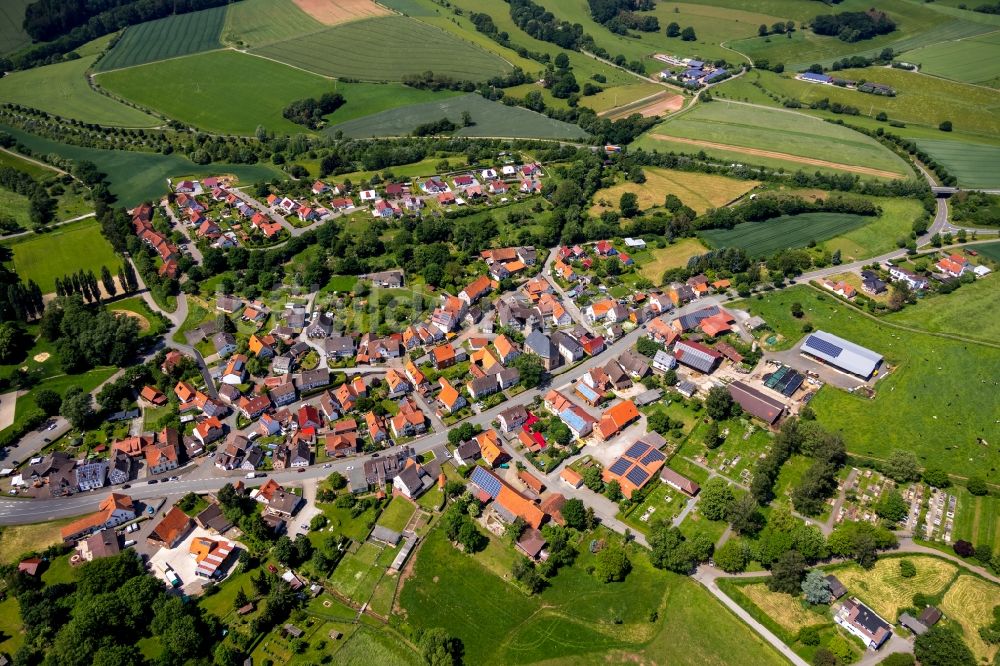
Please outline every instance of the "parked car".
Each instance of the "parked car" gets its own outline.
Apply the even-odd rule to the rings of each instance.
[[[148,481],[147,480],[147,485],[155,484],[159,482],[159,480],[157,479],[152,479]]]

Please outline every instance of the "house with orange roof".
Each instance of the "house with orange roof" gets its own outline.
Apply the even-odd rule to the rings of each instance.
[[[174,393],[182,404],[192,401],[195,396],[195,389],[188,383],[180,380],[174,388]]]
[[[485,500],[494,500],[487,518],[495,518],[508,525],[518,518],[522,518],[529,527],[536,529],[541,526],[547,516],[536,504],[513,488],[503,479],[491,471],[481,466],[475,466],[469,479],[475,487],[479,489],[479,493]]]
[[[571,282],[577,280],[578,277],[572,267],[561,260],[558,260],[554,263],[553,268],[564,281]]]
[[[178,506],[173,506],[153,529],[147,538],[147,540],[151,546],[159,546],[171,549],[181,542],[195,524]]]
[[[132,458],[142,455],[145,448],[153,443],[154,439],[152,435],[142,435],[138,436],[133,436],[117,441],[113,445],[113,450],[122,452]]]
[[[493,284],[488,276],[480,276],[466,286],[457,296],[468,306],[470,306],[488,293],[493,290]]]
[[[73,521],[62,528],[61,533],[63,540],[68,542],[102,529],[115,527],[136,518],[136,510],[132,499],[129,495],[118,493],[112,493],[99,504],[97,512]]]
[[[411,390],[410,384],[404,374],[393,368],[387,371],[385,380],[388,391],[387,398],[394,399],[401,397]]]
[[[651,339],[668,347],[672,345],[680,335],[663,319],[658,317],[651,320],[647,325],[646,329]]]
[[[614,480],[618,483],[624,496],[629,499],[638,490],[645,486],[665,465],[666,457],[659,449],[665,442],[662,437],[654,433],[647,433],[644,437],[634,443],[618,458],[608,467],[602,471],[602,478],[607,484]]]
[[[415,389],[424,389],[429,388],[429,382],[426,377],[413,362],[412,360],[407,360],[403,370]]]
[[[716,314],[701,320],[698,327],[709,337],[715,337],[732,331],[732,325],[735,321],[734,317],[725,310],[720,309],[720,312]]]
[[[503,449],[496,431],[491,428],[480,433],[473,438],[479,446],[482,459],[493,468],[505,462],[511,458]]]
[[[209,417],[196,426],[193,435],[200,440],[203,446],[220,438],[224,435],[223,423],[216,417]]]
[[[360,450],[361,444],[356,432],[340,434],[329,433],[325,435],[324,451],[328,457],[340,457],[357,453]]]
[[[189,548],[190,554],[194,555],[197,564],[195,574],[201,577],[212,579],[220,578],[225,571],[225,567],[231,555],[235,550],[235,545],[225,540],[216,540],[199,536],[194,539]]]
[[[273,346],[275,343],[273,336],[259,336],[253,333],[248,342],[248,348],[251,353],[260,358],[269,358],[274,356],[274,351]]]
[[[180,440],[177,432],[171,429],[164,429],[162,435],[155,444],[146,447],[144,451],[146,460],[147,473],[153,475],[162,473],[176,469],[179,465],[179,452]]]
[[[518,470],[518,478],[528,489],[536,494],[540,494],[544,491],[545,487],[544,483],[542,481],[525,470]]]
[[[493,340],[493,346],[497,353],[499,361],[506,366],[509,366],[520,353],[514,343],[506,335],[502,334]]]
[[[147,385],[143,387],[140,393],[140,398],[152,405],[159,407],[167,403],[167,399],[165,395],[154,386]]]
[[[373,443],[378,443],[384,441],[389,437],[386,429],[384,420],[373,412],[370,411],[365,414],[365,420],[368,434]]]
[[[447,414],[452,414],[466,406],[467,402],[458,390],[454,388],[447,378],[441,377],[438,382],[441,388],[437,398],[442,405]]]
[[[550,389],[544,398],[544,404],[547,410],[556,415],[565,410],[573,406],[573,402],[561,392],[555,389]]]
[[[728,289],[731,287],[731,280],[727,279],[720,279],[713,282],[712,286],[715,290],[720,291]]]
[[[446,343],[433,348],[431,351],[435,369],[440,370],[453,366],[457,362],[457,358],[455,350],[450,343]]]
[[[583,478],[578,472],[568,467],[564,467],[560,472],[560,479],[571,487],[577,489],[583,486]]]
[[[613,299],[604,299],[588,306],[584,313],[589,323],[595,323],[606,318],[608,314],[617,304]]]
[[[407,398],[399,402],[399,411],[390,421],[390,427],[393,433],[394,437],[412,437],[426,432],[426,417],[416,403],[412,398]]]
[[[606,410],[603,414],[595,429],[598,435],[602,440],[607,441],[619,433],[629,425],[639,419],[639,413],[634,403],[630,400],[623,400]]]

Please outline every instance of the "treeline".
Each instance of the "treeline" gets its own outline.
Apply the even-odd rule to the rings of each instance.
[[[60,61],[63,55],[88,42],[126,27],[175,14],[181,14],[228,4],[233,0],[38,0],[25,8],[24,28],[34,40],[41,42],[11,56],[0,64],[6,69],[24,69]]]
[[[973,11],[980,13],[989,14],[1000,14],[1000,3],[990,5],[992,4],[982,4],[975,7]]]
[[[311,129],[319,129],[324,123],[324,116],[333,113],[347,102],[340,93],[323,93],[319,98],[309,98],[293,101],[283,109],[283,117],[297,124],[303,125]]]
[[[866,68],[875,65],[880,66],[890,64],[895,54],[891,48],[887,47],[882,50],[879,55],[871,58],[861,55],[856,55],[843,58],[833,62],[830,68],[833,71],[838,71],[844,69],[849,69]]]
[[[878,206],[867,198],[836,195],[812,202],[798,196],[770,195],[762,195],[736,206],[713,209],[695,221],[696,229],[730,229],[741,222],[758,222],[786,215],[795,215],[808,212],[832,212],[871,216],[879,215],[881,211]]]
[[[118,288],[110,271],[106,266],[102,266],[100,285],[93,271],[84,272],[82,269],[76,273],[66,275],[55,280],[55,289],[58,297],[69,296],[76,294],[80,295],[87,303],[100,301],[102,297],[100,288],[102,284],[108,299],[113,297],[118,293]],[[119,269],[118,276],[123,293],[127,294],[135,292],[138,287],[136,275],[130,263],[126,262],[123,267]]]
[[[896,29],[896,24],[883,12],[873,8],[863,12],[843,12],[836,14],[829,14],[819,15],[813,18],[810,23],[811,30],[816,34],[827,36],[835,36],[842,41],[853,43],[859,41],[870,39],[876,36],[891,33]]]
[[[478,91],[483,92],[495,88],[507,88],[535,81],[534,77],[527,74],[520,68],[516,67],[506,74],[494,76],[483,82],[475,82],[470,80],[460,79],[428,70],[422,73],[404,74],[401,81],[404,85],[419,89],[436,90],[452,90],[468,92]]]
[[[558,19],[550,12],[532,0],[506,0],[509,5],[510,16],[514,22],[520,29],[533,38],[556,44],[564,49],[579,50],[585,41],[592,41],[589,37],[585,38],[582,26],[578,24],[572,24],[564,20]]]
[[[98,366],[126,366],[134,357],[139,345],[139,327],[134,318],[118,316],[103,308],[96,310],[87,306],[79,295],[75,294],[50,302],[40,322],[40,327],[43,338],[55,344],[62,367],[67,374],[76,374]]]
[[[874,138],[892,149],[898,153],[902,152],[916,159],[933,172],[942,185],[953,186],[957,184],[957,178],[948,171],[946,167],[935,160],[933,156],[925,151],[914,141],[886,131],[881,127],[874,129],[851,125],[839,122],[845,126]],[[924,188],[926,194],[928,188]]]
[[[537,61],[543,63],[548,63],[551,56],[547,53],[531,51],[526,48],[511,41],[509,34],[505,31],[500,31],[489,14],[477,12],[473,12],[468,16],[478,31],[486,35],[502,46],[515,51],[519,56]]]
[[[648,15],[638,15],[633,12],[652,10],[655,6],[654,0],[589,0],[588,4],[592,18],[617,34],[626,34],[627,30],[631,29],[643,32],[659,32],[659,23],[656,16]]]
[[[32,222],[37,225],[45,225],[53,220],[57,202],[49,194],[44,185],[35,180],[30,174],[11,167],[3,166],[0,170],[0,187],[29,198],[29,216]],[[13,144],[12,138],[5,134],[7,138],[0,141],[1,144]]]
[[[448,117],[444,117],[436,121],[433,121],[419,125],[412,131],[412,135],[416,137],[430,136],[449,133],[458,129],[459,125],[447,118]]]
[[[17,275],[5,267],[1,267],[0,280],[0,322],[25,322],[41,316],[45,308],[41,289],[33,280],[29,280],[26,284],[19,280]]]

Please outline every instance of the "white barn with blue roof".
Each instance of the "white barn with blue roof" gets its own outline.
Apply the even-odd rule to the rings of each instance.
[[[843,371],[866,379],[870,378],[883,361],[883,356],[873,351],[832,334],[822,331],[817,331],[808,335],[801,345],[800,352],[820,360]]]

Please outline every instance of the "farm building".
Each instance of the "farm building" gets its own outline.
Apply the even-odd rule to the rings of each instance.
[[[825,74],[809,72],[801,73],[797,78],[801,80],[808,82],[826,84],[832,83],[833,79],[831,76]]]
[[[687,478],[670,468],[664,467],[661,472],[660,476],[661,480],[669,486],[686,494],[693,497],[700,491],[700,486],[695,482]]]
[[[799,387],[803,384],[805,377],[800,373],[787,366],[782,365],[773,373],[765,377],[764,386],[777,392],[787,397],[791,397]]]
[[[655,440],[651,441],[656,433],[649,433],[642,439],[636,442],[620,457],[609,467],[603,471],[602,476],[606,483],[614,480],[618,482],[625,497],[631,498],[632,494],[646,485],[664,465],[666,456],[657,449]]]
[[[845,372],[859,376],[866,379],[872,376],[883,360],[882,355],[849,341],[832,334],[821,331],[817,331],[807,336],[800,349],[802,353],[816,358]]]
[[[674,355],[678,362],[698,371],[710,374],[723,356],[714,350],[696,342],[688,341],[680,341],[675,344]]]
[[[785,406],[779,401],[741,381],[737,380],[731,383],[728,388],[730,394],[734,401],[738,403],[744,411],[770,425],[776,423],[782,416]]]

